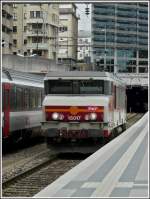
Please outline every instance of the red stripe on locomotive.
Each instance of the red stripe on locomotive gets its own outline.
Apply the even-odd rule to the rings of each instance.
[[[102,106],[46,106],[45,108],[46,120],[49,121],[53,120],[52,117],[52,113],[56,112],[62,114],[63,114],[64,118],[62,121],[66,122],[70,121],[69,117],[72,116],[77,118],[79,119],[71,119],[75,121],[77,121],[76,120],[81,122],[85,121],[84,122],[88,120],[85,120],[85,115],[91,113],[95,113],[97,114],[97,118],[96,121],[98,121],[103,122],[104,114],[104,107]]]

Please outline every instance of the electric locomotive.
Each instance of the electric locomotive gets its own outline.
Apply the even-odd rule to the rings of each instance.
[[[42,128],[43,132],[46,137],[48,147],[55,150],[59,152],[81,152],[86,153],[94,151],[99,148],[101,140],[108,140],[114,133],[117,129],[117,132],[124,130],[126,125],[126,91],[125,84],[116,76],[107,72],[81,71],[69,71],[65,72],[49,72],[46,76],[44,80],[45,93],[45,97],[43,101],[43,115]]]

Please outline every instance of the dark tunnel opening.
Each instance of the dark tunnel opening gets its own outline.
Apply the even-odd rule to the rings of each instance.
[[[148,88],[146,85],[145,87],[141,86],[137,87],[138,86],[128,86],[126,90],[127,98],[127,112],[144,113],[148,111]]]

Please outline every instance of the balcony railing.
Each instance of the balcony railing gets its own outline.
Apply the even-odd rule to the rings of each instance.
[[[33,30],[27,30],[26,35],[29,36],[38,36],[36,35],[41,36],[46,35],[44,36],[48,35],[48,32],[46,31],[44,31],[40,29],[34,29],[36,30],[32,29]]]
[[[49,44],[47,43],[28,43],[27,46],[28,49],[33,49],[44,50],[48,50],[49,46]]]

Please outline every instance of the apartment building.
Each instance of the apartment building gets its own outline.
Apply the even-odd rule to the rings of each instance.
[[[26,11],[27,4],[13,4],[13,54],[18,54],[26,56],[27,54],[27,37],[26,33],[27,29],[27,23],[26,18],[27,20]]]
[[[58,38],[59,16],[59,8],[58,4],[47,3],[33,3],[29,4],[15,4],[14,7],[14,18],[13,37],[14,45],[16,45],[16,48],[13,53],[16,54],[20,53],[20,54],[25,56],[27,55],[31,55],[36,54],[45,58],[48,58],[53,60],[57,60],[58,44]]]
[[[75,65],[75,64],[77,61],[77,54],[78,36],[78,19],[79,19],[76,14],[76,5],[74,4],[60,4],[59,7],[59,44],[58,61],[61,62],[62,62],[71,66]]]
[[[92,45],[93,57],[95,65],[95,70],[106,70],[111,72],[113,71],[133,73],[148,73],[148,3],[146,2],[110,3],[102,3],[96,3],[92,4]]]
[[[2,6],[2,54],[12,54],[12,48],[13,36],[12,32],[13,28],[13,9],[12,4],[8,3],[3,3]]]

